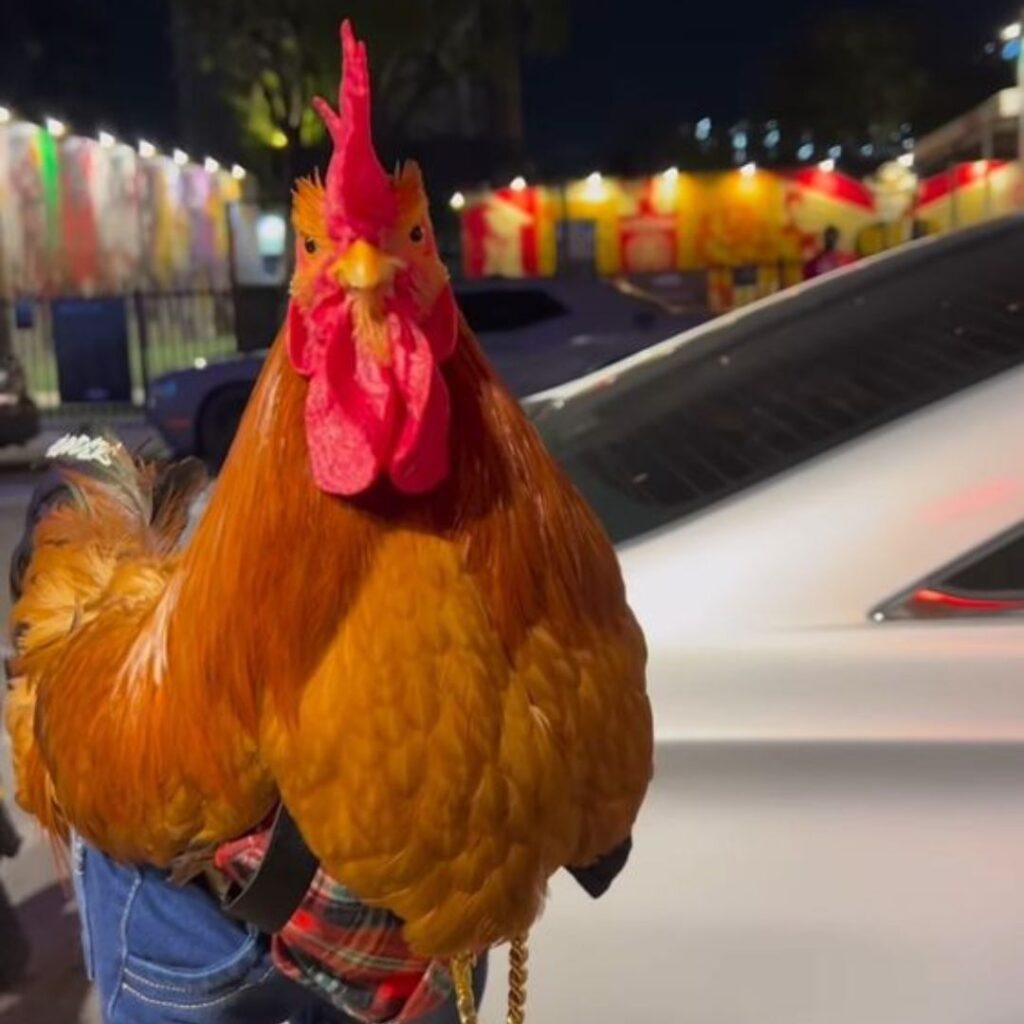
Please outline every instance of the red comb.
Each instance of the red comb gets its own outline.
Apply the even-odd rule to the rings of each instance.
[[[355,38],[350,22],[346,19],[341,26],[343,73],[339,93],[339,114],[320,96],[313,100],[314,107],[323,120],[333,140],[334,150],[326,177],[328,226],[333,234],[341,234],[346,226],[361,236],[372,236],[393,222],[397,214],[396,203],[390,180],[375,152],[372,137],[369,70],[365,44]]]

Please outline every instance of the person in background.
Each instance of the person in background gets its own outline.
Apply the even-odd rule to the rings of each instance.
[[[810,279],[834,271],[853,262],[853,257],[839,250],[840,232],[835,226],[830,225],[825,228],[823,235],[823,249],[804,266],[804,279]]]
[[[0,881],[0,993],[12,989],[24,979],[30,956],[29,944],[16,912],[3,886]],[[9,817],[3,802],[3,791],[0,787],[0,861],[6,858],[14,859],[20,848],[21,839]]]

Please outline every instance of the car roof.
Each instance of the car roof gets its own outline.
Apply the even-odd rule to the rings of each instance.
[[[601,515],[615,540],[623,541],[671,524],[879,427],[1024,362],[1024,218],[1015,217],[952,237],[922,243],[762,304],[744,314],[697,329],[533,401],[535,419],[551,449]]]
[[[632,373],[657,366],[657,372],[666,372],[709,348],[727,345],[738,339],[753,339],[760,332],[781,320],[799,318],[854,296],[859,292],[899,275],[916,274],[934,260],[969,255],[979,247],[1017,242],[1024,228],[1024,214],[1014,214],[948,234],[927,236],[858,261],[830,274],[821,276],[783,290],[686,330],[588,375],[530,396],[527,401],[532,406],[561,406],[571,400],[613,387],[625,387]]]

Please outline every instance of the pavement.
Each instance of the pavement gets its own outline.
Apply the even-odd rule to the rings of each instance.
[[[49,841],[9,798],[5,803],[25,841],[16,859],[0,861],[0,883],[6,891],[33,948],[28,977],[16,992],[0,993],[0,1024],[103,1024],[97,1000],[84,974],[80,951],[78,918],[65,870],[59,866]],[[0,580],[5,579],[8,555],[19,538],[35,474],[49,446],[66,432],[78,432],[80,423],[50,422],[29,445],[0,448]],[[132,448],[160,446],[149,427],[137,419],[110,424],[117,434]],[[0,727],[0,789],[10,796],[12,789],[9,740]],[[0,621],[6,622],[11,607],[6,586],[0,586]]]

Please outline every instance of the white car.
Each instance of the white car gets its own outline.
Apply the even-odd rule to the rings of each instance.
[[[636,831],[633,859],[609,896],[594,904],[568,880],[559,880],[534,938],[530,1019],[551,1024],[1018,1024],[1024,1020],[1024,360],[1024,219],[1012,219],[903,249],[748,308],[530,402],[547,442],[603,517],[619,548],[631,601],[646,631],[657,740],[656,779]],[[486,1017],[497,1019],[504,987],[494,971]]]

